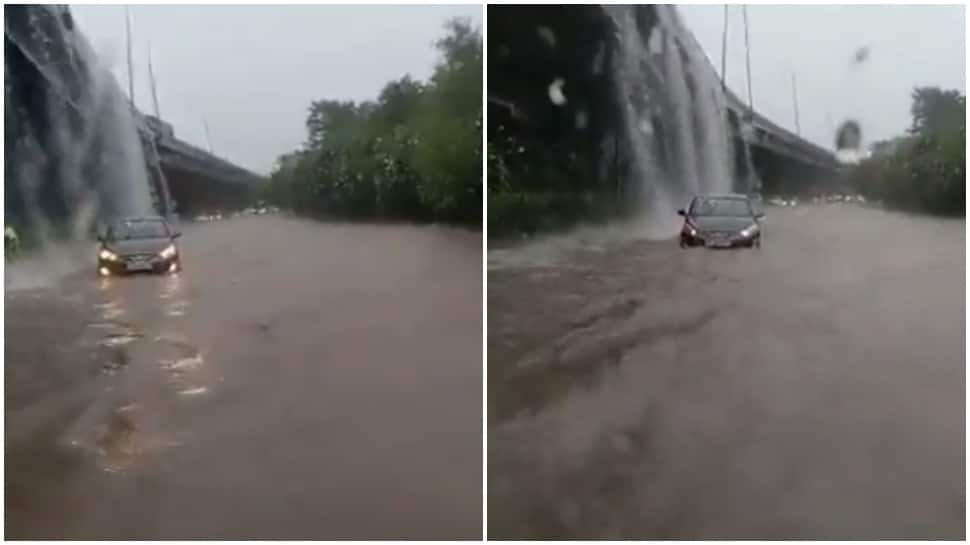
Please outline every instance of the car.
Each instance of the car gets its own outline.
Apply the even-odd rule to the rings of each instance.
[[[126,217],[113,222],[98,236],[99,244],[97,259],[97,271],[100,276],[119,275],[140,272],[163,273],[176,273],[182,269],[181,255],[175,240],[181,236],[163,217]]]
[[[678,214],[684,217],[684,224],[680,234],[680,244],[682,248],[701,246],[723,248],[743,247],[752,248],[760,248],[762,243],[764,213],[751,200],[748,196],[739,194],[694,196],[687,209],[678,210]]]

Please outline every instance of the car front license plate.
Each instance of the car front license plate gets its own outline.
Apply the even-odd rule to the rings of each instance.
[[[150,262],[144,261],[136,261],[127,263],[126,268],[129,271],[144,271],[151,270],[152,266]]]
[[[726,248],[731,246],[731,242],[728,240],[715,240],[708,243],[709,247],[722,248]]]

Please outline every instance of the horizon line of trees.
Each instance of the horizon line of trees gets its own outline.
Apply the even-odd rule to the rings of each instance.
[[[420,82],[407,75],[386,84],[376,99],[359,102],[324,99],[310,104],[306,123],[307,139],[301,148],[278,158],[264,196],[269,202],[309,217],[341,219],[374,219],[447,222],[480,227],[482,222],[482,102],[483,42],[480,28],[473,27],[467,19],[457,18],[445,23],[445,35],[434,43],[440,57],[428,82]]]

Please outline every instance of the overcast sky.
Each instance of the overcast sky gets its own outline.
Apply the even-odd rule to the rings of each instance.
[[[428,78],[438,57],[432,43],[443,34],[443,23],[454,16],[466,17],[481,27],[483,9],[477,5],[443,6],[394,5],[390,6],[249,6],[131,5],[135,75],[135,100],[142,112],[153,112],[147,66],[150,42],[162,117],[173,124],[177,137],[205,148],[206,140],[203,117],[209,124],[212,146],[216,154],[260,173],[268,173],[278,155],[292,150],[304,141],[306,112],[312,99],[374,99],[386,82],[408,74],[422,80]],[[123,89],[127,89],[123,5],[80,5],[71,7],[76,20],[102,61],[112,69]]]
[[[796,72],[801,135],[826,148],[833,148],[835,128],[845,119],[854,118],[862,124],[864,144],[901,134],[910,124],[911,89],[915,86],[938,86],[965,92],[965,7],[960,6],[886,5],[854,6],[780,6],[748,5],[748,19],[754,108],[786,128],[795,129],[791,73]],[[724,5],[681,5],[678,10],[714,64],[720,71]],[[740,97],[746,97],[745,52],[742,6],[729,7],[728,26],[727,82]],[[870,48],[868,60],[855,66],[852,61],[856,51],[863,47]]]
[[[162,116],[174,124],[178,137],[206,148],[203,118],[208,121],[214,152],[253,170],[267,174],[279,154],[292,150],[304,140],[306,109],[312,99],[373,99],[387,81],[408,73],[420,79],[428,78],[437,57],[431,43],[442,34],[442,25],[449,17],[464,16],[481,26],[481,6],[183,6],[132,5],[137,104],[147,113],[152,110],[147,72],[148,45],[150,41]],[[900,134],[909,124],[910,91],[915,85],[933,85],[965,91],[965,15],[963,6],[752,6],[748,8],[754,104],[757,109],[785,127],[795,130],[791,74],[797,72],[801,133],[807,138],[830,149],[837,124],[851,117],[861,122],[866,143]],[[116,5],[72,6],[77,21],[99,55],[127,88],[124,55],[124,7]],[[680,12],[716,67],[720,66],[723,5],[680,5]],[[729,7],[727,80],[739,96],[746,97],[742,6]],[[856,50],[868,46],[869,58],[859,65],[852,62]]]

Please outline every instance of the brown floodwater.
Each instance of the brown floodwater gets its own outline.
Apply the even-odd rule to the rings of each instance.
[[[47,262],[33,259],[8,269],[6,308],[6,534],[8,538],[307,538],[477,538],[482,534],[481,234],[440,227],[318,223],[276,216],[257,216],[187,226],[181,241],[185,271],[178,275],[98,279],[93,272],[93,248],[65,250]],[[91,262],[76,272],[64,272],[78,255]]]
[[[653,241],[637,225],[582,229],[571,234],[489,251],[488,266],[488,534],[494,538],[845,538],[964,538],[965,522],[965,222],[912,216],[846,204],[769,208],[763,249],[735,251],[681,250],[674,241]]]

